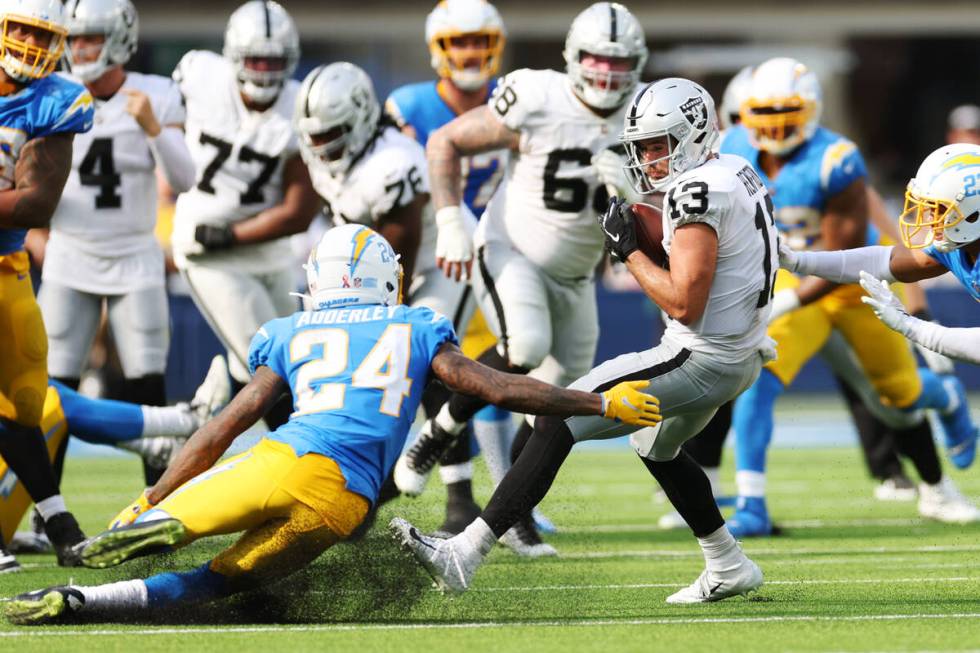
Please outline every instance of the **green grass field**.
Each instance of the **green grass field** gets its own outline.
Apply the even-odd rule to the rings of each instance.
[[[428,580],[378,528],[359,545],[342,545],[324,555],[310,570],[265,592],[195,609],[186,615],[126,624],[88,624],[30,629],[0,625],[0,651],[186,651],[304,650],[611,651],[959,651],[980,648],[980,525],[961,527],[921,522],[913,504],[886,504],[874,501],[856,449],[783,449],[772,452],[771,509],[787,532],[783,537],[745,542],[744,547],[766,573],[766,585],[750,600],[738,598],[715,604],[687,607],[665,605],[664,597],[695,579],[704,565],[695,542],[687,532],[659,532],[652,526],[668,506],[652,502],[652,480],[628,451],[583,451],[571,456],[543,508],[564,530],[551,538],[562,557],[545,561],[520,560],[501,547],[481,570],[474,590],[451,600],[430,589]],[[70,458],[63,490],[88,531],[95,532],[140,489],[137,462],[117,459]],[[90,584],[200,564],[228,540],[197,543],[175,555],[129,563],[109,572],[58,569],[50,556],[22,556],[27,570],[0,577],[0,596],[58,583]],[[379,525],[396,513],[430,529],[441,522],[442,491],[436,487],[424,500],[393,502],[381,512]],[[980,496],[980,474],[975,470],[953,475],[967,495]],[[485,499],[489,487],[481,481],[479,494]]]

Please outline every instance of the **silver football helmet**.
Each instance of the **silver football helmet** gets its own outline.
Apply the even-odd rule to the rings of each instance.
[[[71,72],[85,82],[93,81],[99,78],[112,66],[126,64],[136,50],[138,41],[138,16],[131,0],[67,0],[66,11],[69,33],[66,57]],[[101,35],[106,38],[95,58],[88,57],[86,61],[79,61],[71,46],[73,37],[83,35]]]
[[[9,77],[19,82],[25,83],[45,77],[53,72],[62,56],[68,31],[63,7],[60,0],[0,0],[0,62],[0,66]],[[50,34],[50,39],[45,46],[36,45],[14,38],[10,30],[12,24],[21,24],[44,30]]]
[[[636,192],[646,194],[662,190],[682,174],[704,163],[710,156],[718,136],[718,123],[713,100],[704,88],[688,79],[668,78],[648,85],[634,97],[625,117],[624,131],[620,137],[627,150],[626,174]],[[648,154],[648,142],[654,139],[663,139],[663,155],[655,158]]]
[[[624,5],[610,2],[598,2],[587,8],[574,19],[567,35],[563,54],[575,94],[588,106],[599,109],[612,109],[623,105],[632,95],[648,57],[644,31],[638,21]],[[631,68],[625,71],[602,70],[583,66],[581,61],[584,54],[631,59]]]
[[[346,173],[353,161],[367,146],[378,127],[381,111],[371,79],[362,69],[352,63],[341,62],[319,67],[310,72],[302,83],[294,111],[294,124],[299,135],[303,158],[308,161],[318,160],[324,164],[331,175],[336,176]]]
[[[298,32],[294,22],[286,10],[278,3],[271,0],[250,0],[236,10],[230,17],[224,39],[223,55],[233,64],[240,90],[247,97],[258,103],[271,103],[277,98],[284,84],[293,74],[299,60],[300,52]],[[265,68],[255,66],[259,60],[265,60]]]
[[[721,128],[726,130],[740,123],[741,119],[740,113],[741,107],[750,94],[754,66],[750,65],[742,68],[729,82],[723,94],[719,114]]]

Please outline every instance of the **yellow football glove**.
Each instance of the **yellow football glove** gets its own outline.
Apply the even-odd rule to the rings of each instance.
[[[153,504],[148,501],[145,489],[138,498],[131,504],[122,510],[109,524],[109,530],[116,529],[131,524],[142,514],[153,508]]]
[[[649,385],[649,381],[627,381],[619,384],[607,391],[602,393],[603,403],[603,413],[605,417],[633,425],[646,426],[654,426],[662,421],[659,399],[641,391]]]

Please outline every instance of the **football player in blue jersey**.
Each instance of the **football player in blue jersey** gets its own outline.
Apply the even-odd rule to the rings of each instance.
[[[773,428],[773,405],[805,364],[826,342],[832,330],[838,330],[851,347],[865,374],[884,404],[910,412],[936,408],[944,429],[950,458],[957,467],[968,467],[974,459],[977,430],[970,417],[961,383],[952,376],[941,377],[926,369],[918,369],[913,355],[905,340],[881,324],[861,301],[862,289],[856,284],[835,285],[823,279],[801,278],[780,270],[775,286],[769,335],[777,342],[778,359],[768,363],[756,383],[736,401],[733,419],[736,435],[736,479],[739,497],[737,511],[727,523],[736,537],[770,535],[772,527],[765,501],[765,459]],[[820,126],[821,94],[817,77],[800,62],[787,58],[776,58],[759,65],[753,74],[749,99],[742,104],[742,125],[729,130],[720,151],[748,158],[769,188],[783,244],[795,250],[814,249],[837,250],[865,245],[868,234],[868,200],[865,163],[853,142]],[[976,508],[964,501],[950,481],[935,469],[937,478],[925,479],[920,489],[919,513],[953,522],[945,513],[955,511],[965,522],[978,519]]]
[[[88,131],[93,123],[93,97],[81,86],[53,74],[64,49],[67,32],[61,3],[57,0],[6,0],[0,7],[0,169],[0,455],[26,487],[45,523],[45,529],[55,547],[60,565],[77,564],[71,548],[84,538],[73,516],[68,512],[47,456],[40,426],[47,385],[47,338],[29,274],[29,260],[23,244],[28,228],[47,227],[57,205],[72,165],[73,134]]]
[[[654,425],[660,421],[659,401],[641,391],[647,381],[628,381],[600,394],[562,389],[526,377],[497,372],[461,355],[450,320],[428,309],[400,305],[401,269],[393,249],[377,232],[353,223],[330,230],[312,252],[306,265],[313,309],[267,322],[254,337],[248,354],[253,379],[218,416],[195,433],[161,479],[114,519],[113,528],[87,541],[79,550],[84,564],[98,569],[208,536],[245,531],[237,543],[197,569],[90,587],[61,586],[24,594],[5,603],[4,612],[13,623],[35,624],[85,615],[125,614],[190,602],[211,600],[291,574],[349,535],[364,518],[402,448],[427,382],[436,377],[454,390],[470,393],[512,410],[547,415],[603,415],[631,424]],[[253,424],[285,392],[292,392],[295,410],[287,422],[250,449],[211,468],[235,438]]]
[[[495,89],[506,36],[505,27],[496,8],[484,0],[443,0],[431,11],[426,20],[425,35],[437,79],[403,86],[393,90],[384,108],[404,132],[425,146],[430,134],[466,111],[485,104]],[[446,519],[437,531],[455,535],[480,512],[472,494],[471,440],[462,436],[441,458],[440,475],[447,488]],[[463,203],[479,220],[503,176],[508,150],[497,150],[464,158],[462,171]],[[488,406],[473,417],[473,430],[494,481],[500,482],[510,456],[508,449],[514,429],[511,414],[494,406]],[[461,318],[454,326],[463,338],[461,349],[474,358],[496,343],[481,313],[472,307],[454,312],[462,318],[474,315],[466,324]],[[423,408],[427,417],[434,417],[448,398],[448,392],[438,384],[433,384],[423,398]],[[406,455],[426,457],[434,441],[420,437]],[[462,301],[473,303],[472,293],[466,291]]]
[[[862,298],[886,325],[914,342],[949,357],[980,364],[980,328],[948,328],[910,316],[888,288],[888,282],[899,281],[907,282],[936,277],[949,272],[956,277],[974,300],[980,301],[980,157],[980,145],[965,143],[944,145],[927,157],[907,187],[904,210],[900,222],[904,247],[874,246],[835,252],[796,252],[784,246],[780,247],[781,266],[794,273],[815,275],[837,283],[860,283],[870,295]]]

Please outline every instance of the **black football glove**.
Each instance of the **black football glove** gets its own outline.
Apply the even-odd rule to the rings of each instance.
[[[230,224],[217,225],[204,223],[196,226],[194,236],[195,240],[207,250],[211,251],[229,249],[235,242],[235,238]]]
[[[624,200],[616,197],[611,197],[606,211],[597,218],[605,237],[605,247],[612,257],[621,262],[625,262],[628,256],[638,249],[637,239],[633,215],[631,210]]]

